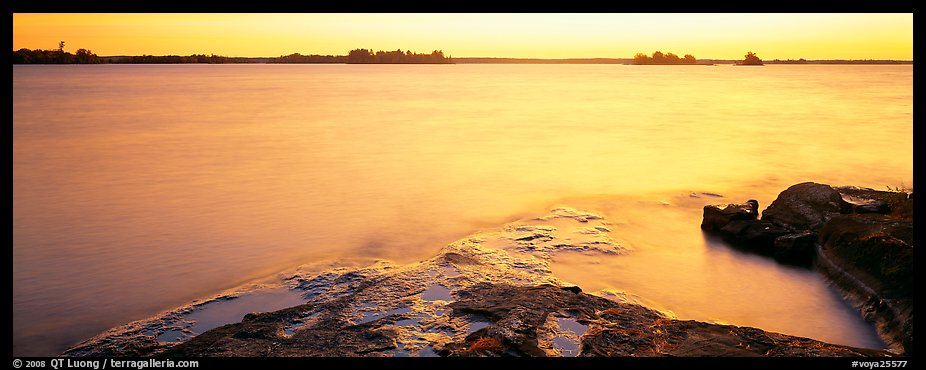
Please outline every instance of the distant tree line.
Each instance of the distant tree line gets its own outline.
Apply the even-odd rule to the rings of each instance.
[[[442,50],[435,50],[429,54],[421,54],[403,50],[374,52],[366,49],[358,49],[352,50],[346,55],[304,55],[296,53],[275,58],[259,58],[231,57],[215,55],[195,54],[187,56],[171,55],[160,56],[150,55],[106,57],[100,57],[85,49],[79,49],[75,55],[64,51],[64,42],[61,41],[57,50],[32,50],[24,48],[13,52],[12,56],[13,64],[93,64],[102,63],[125,64],[171,64],[194,63],[213,64],[236,63],[402,63],[425,64],[444,64],[453,63],[452,59],[444,56]]]
[[[669,52],[664,54],[660,51],[656,51],[650,56],[643,53],[636,53],[633,59],[635,64],[640,65],[668,65],[691,64],[696,64],[697,62],[696,58],[690,54],[686,54],[681,58],[676,54]]]
[[[799,60],[789,59],[785,60],[775,59],[769,62],[769,63],[782,64],[807,64],[808,62],[806,59],[802,58],[798,59]]]
[[[892,60],[870,59],[848,59],[850,60],[834,59],[808,60],[801,59],[793,63],[791,59],[782,61],[783,60],[764,61],[765,64],[810,64],[913,64],[913,60]]]
[[[332,55],[318,55],[314,54],[310,55],[302,55],[298,53],[294,53],[286,56],[282,56],[268,60],[268,63],[347,63],[347,56],[341,55],[336,56]]]
[[[117,64],[179,64],[192,63],[215,64],[238,63],[252,63],[251,58],[226,57],[217,55],[194,54],[187,56],[170,55],[162,56],[146,55],[115,58],[110,58],[107,62]]]
[[[111,57],[100,57],[86,49],[78,49],[75,55],[64,51],[62,41],[58,50],[32,50],[25,48],[12,52],[12,64],[99,64],[103,63],[124,64],[164,64],[197,63],[219,64],[226,63],[253,63],[255,58],[246,58],[228,57],[215,55],[195,54],[187,56],[168,55],[164,56],[143,55],[139,56]]]
[[[681,57],[673,53],[654,52],[651,56],[638,52],[632,60],[621,58],[582,58],[560,59],[505,58],[461,58],[457,60],[444,56],[442,50],[435,50],[429,54],[421,54],[399,49],[395,51],[374,51],[365,49],[353,49],[346,55],[304,55],[296,53],[275,58],[259,57],[231,57],[215,55],[195,54],[187,56],[170,55],[162,56],[147,55],[135,56],[109,56],[101,57],[86,49],[78,49],[74,54],[64,51],[64,41],[60,41],[56,50],[27,49],[23,48],[12,52],[13,64],[97,64],[102,63],[125,64],[169,64],[192,63],[220,64],[227,63],[408,63],[431,64],[469,63],[489,63],[600,64],[631,63],[641,65],[651,65],[698,64],[698,60],[689,53]],[[773,60],[765,63],[752,52],[748,52],[742,61],[711,59],[701,60],[701,64],[726,63],[733,62],[739,65],[763,65],[763,63],[786,64],[912,64],[912,60],[806,60],[802,58],[795,60]]]
[[[60,41],[58,49],[52,50],[44,50],[38,49],[32,50],[24,48],[12,52],[12,56],[13,64],[92,64],[103,63],[100,58],[89,50],[81,48],[77,50],[76,54],[72,54],[64,51],[64,41]]]
[[[387,64],[394,63],[435,64],[446,64],[453,63],[451,59],[444,56],[442,50],[435,50],[429,54],[420,54],[409,51],[404,52],[400,49],[386,52],[382,51],[372,52],[372,50],[362,49],[355,49],[348,52],[346,63],[351,64],[362,64],[383,63]]]

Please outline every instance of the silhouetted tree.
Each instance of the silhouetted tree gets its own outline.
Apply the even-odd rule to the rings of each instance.
[[[374,54],[370,51],[366,49],[354,49],[349,52],[347,58],[347,63],[375,63],[375,58]]]
[[[76,63],[83,64],[96,64],[100,63],[98,56],[94,54],[89,50],[81,48],[76,53]]]
[[[636,53],[634,57],[634,63],[637,64],[651,64],[651,58],[647,55],[643,53]]]
[[[655,64],[664,64],[665,60],[665,56],[661,51],[657,51],[652,54],[652,62]]]
[[[763,63],[761,59],[756,56],[756,54],[750,51],[745,56],[745,58],[742,63],[744,65],[762,65]]]

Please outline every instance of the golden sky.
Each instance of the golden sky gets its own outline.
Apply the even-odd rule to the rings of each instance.
[[[79,48],[86,48],[99,55],[172,55],[211,54],[248,57],[277,56],[294,53],[343,55],[356,48],[426,52],[437,49],[455,57],[588,58],[592,57],[623,58],[642,52],[649,54],[656,50],[707,59],[741,59],[748,50],[765,59],[913,59],[913,13],[737,13],[645,14],[615,13],[590,14],[570,13],[411,13],[323,13],[319,14],[227,13],[166,14],[144,13],[67,14],[17,13],[13,15],[13,49],[56,49],[59,41],[66,41],[65,51],[74,52]]]

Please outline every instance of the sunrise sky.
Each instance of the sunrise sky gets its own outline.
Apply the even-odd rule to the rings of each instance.
[[[628,58],[639,52],[650,54],[656,50],[684,55],[691,54],[700,59],[741,59],[748,50],[765,59],[913,59],[913,13],[845,13],[799,14],[792,13],[652,14],[609,13],[603,14],[508,13],[498,14],[476,13],[372,13],[272,14],[268,13],[128,14],[59,14],[13,13],[13,49],[56,49],[59,41],[66,41],[65,51],[74,52],[79,48],[86,48],[101,56],[124,55],[174,55],[209,54],[246,57],[272,57],[294,53],[344,55],[352,49],[432,51],[437,48],[454,57],[574,58]]]

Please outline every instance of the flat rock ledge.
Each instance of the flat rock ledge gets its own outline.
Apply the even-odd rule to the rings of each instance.
[[[828,344],[814,340],[767,332],[759,329],[671,319],[658,312],[633,304],[622,304],[603,298],[554,285],[518,286],[503,284],[482,283],[458,292],[456,300],[449,304],[452,316],[463,318],[480,317],[489,324],[461,338],[444,343],[436,352],[441,356],[458,357],[491,356],[650,356],[773,356],[796,357],[821,356],[888,356],[886,352]],[[168,350],[163,354],[170,357],[223,356],[351,356],[380,355],[396,350],[398,333],[395,327],[400,318],[366,324],[356,325],[329,317],[289,338],[282,334],[286,322],[320,307],[305,305],[275,312],[248,316],[240,323],[228,325],[203,334]]]

